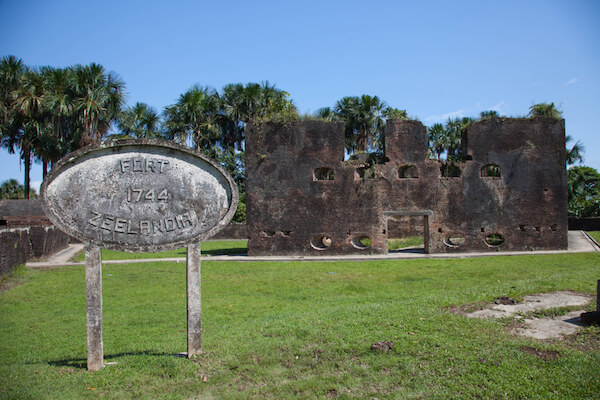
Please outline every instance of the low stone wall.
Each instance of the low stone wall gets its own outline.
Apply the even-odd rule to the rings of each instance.
[[[231,224],[227,225],[224,229],[211,238],[211,240],[244,240],[248,238],[247,234],[246,225],[242,223],[240,224],[234,223],[236,224]]]
[[[568,222],[568,229],[571,230],[597,231],[600,231],[600,217],[579,218],[575,217],[569,217]]]
[[[10,273],[19,265],[24,264],[31,258],[43,258],[51,255],[68,246],[70,237],[63,232],[52,226],[31,226],[33,227],[6,229],[0,231],[0,275],[4,275]]]
[[[31,257],[32,251],[28,228],[22,228],[18,229],[0,230],[0,276],[3,276],[11,272],[19,265],[24,264]]]

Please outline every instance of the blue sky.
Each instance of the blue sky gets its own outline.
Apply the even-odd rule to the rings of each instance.
[[[600,107],[600,0],[491,1],[229,1],[62,1],[0,0],[0,56],[15,55],[31,66],[49,65],[58,67],[95,62],[116,73],[127,83],[127,103],[145,102],[160,110],[176,101],[178,96],[196,83],[220,89],[227,83],[268,81],[289,92],[300,112],[312,112],[323,106],[331,106],[343,96],[367,94],[377,95],[393,107],[404,109],[428,125],[456,116],[477,116],[481,110],[494,109],[507,116],[524,116],[533,103],[554,102],[564,111],[567,133],[586,145],[585,164],[600,170],[600,136],[598,119]],[[13,177],[23,183],[23,169],[17,156],[0,150],[0,182]],[[32,182],[41,182],[41,166],[36,164],[32,172]]]

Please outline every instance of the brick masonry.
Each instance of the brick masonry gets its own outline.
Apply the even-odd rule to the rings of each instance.
[[[249,255],[318,255],[368,253],[386,253],[391,219],[398,220],[407,217],[419,223],[425,239],[425,251],[432,253],[499,250],[563,249],[567,247],[567,207],[564,121],[544,118],[526,119],[495,118],[476,122],[469,127],[461,143],[468,160],[458,165],[456,177],[442,176],[442,163],[427,158],[427,137],[425,127],[418,121],[389,120],[386,129],[385,152],[388,162],[371,165],[359,160],[344,161],[344,128],[341,122],[303,121],[282,124],[270,123],[251,125],[246,139],[247,193],[247,225]],[[500,176],[487,176],[488,165],[500,170]]]
[[[68,246],[69,242],[69,236],[52,226],[42,209],[40,200],[0,200],[0,275],[8,274],[18,266],[24,264],[31,258],[44,258]]]

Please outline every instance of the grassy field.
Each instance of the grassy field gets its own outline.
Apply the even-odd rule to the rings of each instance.
[[[600,328],[590,327],[565,340],[539,341],[511,335],[515,320],[474,320],[448,311],[448,307],[492,301],[500,295],[520,299],[526,294],[568,289],[593,295],[600,272],[600,254],[587,254],[498,257],[461,259],[354,262],[282,262],[243,263],[203,261],[203,355],[193,361],[173,355],[186,350],[185,264],[163,262],[103,266],[105,361],[116,363],[92,374],[85,370],[86,349],[84,267],[21,271],[2,286],[18,280],[18,285],[0,292],[0,399],[240,399],[248,398],[271,399],[328,399],[483,398],[500,399],[597,398],[600,391]],[[369,350],[372,343],[388,339],[395,343],[389,354]]]
[[[165,258],[186,257],[187,249],[184,248],[167,251],[152,253],[133,253],[102,249],[102,260],[108,260],[133,259],[160,258]],[[247,251],[247,240],[241,240],[237,241],[212,241],[202,242],[202,255],[209,255],[245,254]],[[85,261],[85,253],[83,251],[73,258],[73,261]]]
[[[133,259],[162,258],[186,257],[186,248],[182,248],[174,250],[162,252],[148,253],[132,253],[102,249],[102,260],[108,260]],[[202,255],[218,255],[241,254],[247,253],[247,240],[240,240],[238,241],[208,241],[202,243]],[[389,239],[389,250],[393,251],[402,248],[414,246],[423,245],[424,241],[423,236],[416,236],[402,239]],[[73,258],[73,261],[85,261],[85,253],[81,252]]]
[[[407,247],[420,246],[424,245],[424,236],[411,236],[413,237],[408,237],[400,239],[388,239],[388,247],[389,251],[392,251]]]
[[[588,231],[590,232],[586,232],[591,236],[599,243],[600,243],[600,231]]]

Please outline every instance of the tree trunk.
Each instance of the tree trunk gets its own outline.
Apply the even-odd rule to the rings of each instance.
[[[43,174],[43,178],[44,180],[47,174],[48,166],[48,162],[46,158],[43,158]]]
[[[356,144],[356,151],[354,152],[366,152],[367,148],[368,138],[367,136],[361,133],[359,133],[357,137]]]
[[[31,152],[29,148],[25,148],[23,152],[24,164],[24,196],[25,200],[30,198],[29,194],[30,190],[30,180],[31,158]]]

